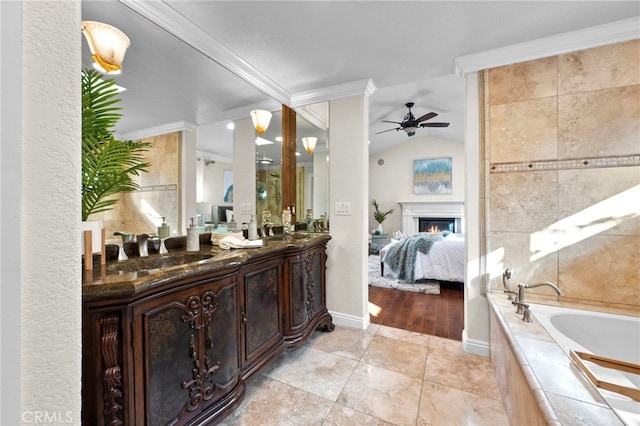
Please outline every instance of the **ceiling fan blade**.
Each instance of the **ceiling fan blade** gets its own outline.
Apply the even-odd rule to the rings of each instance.
[[[386,123],[398,124],[402,124],[401,122],[391,121],[385,120],[380,121]]]
[[[450,123],[440,122],[435,122],[433,123],[424,123],[420,124],[420,127],[448,127]]]
[[[418,118],[416,121],[419,123],[426,120],[433,118],[438,115],[438,114],[434,112],[430,112]]]
[[[379,132],[375,133],[378,134],[379,134],[387,132],[394,130],[396,130],[396,131],[400,129],[399,126],[398,128],[394,128],[386,130]]]

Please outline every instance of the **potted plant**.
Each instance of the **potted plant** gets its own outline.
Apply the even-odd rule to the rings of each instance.
[[[131,178],[146,170],[151,165],[144,161],[143,155],[150,147],[151,143],[135,141],[122,141],[115,138],[113,132],[116,124],[123,115],[119,112],[121,108],[115,105],[120,101],[114,79],[106,79],[97,71],[84,69],[82,75],[82,222],[86,222],[92,214],[109,211],[118,200],[109,196],[122,192],[138,190],[140,185]]]
[[[382,234],[383,232],[383,228],[382,224],[387,217],[389,215],[393,213],[394,209],[393,208],[385,212],[383,212],[379,209],[379,205],[375,199],[373,199],[371,204],[374,208],[374,212],[373,215],[376,222],[378,222],[378,230],[377,228],[378,233]]]

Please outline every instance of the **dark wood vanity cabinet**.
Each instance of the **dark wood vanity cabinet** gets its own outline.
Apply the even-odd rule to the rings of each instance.
[[[214,406],[223,407],[234,402],[239,396],[233,390],[242,385],[239,375],[239,351],[237,333],[239,297],[237,276],[234,274],[220,279],[195,283],[193,287],[172,293],[142,303],[132,308],[135,379],[136,425],[153,425],[184,424],[198,418],[198,425],[203,422],[202,414]]]
[[[304,342],[318,326],[333,330],[332,319],[326,308],[325,284],[326,244],[330,237],[313,237],[303,245],[285,244],[259,251],[241,261],[206,266],[195,271],[188,267],[152,276],[143,272],[138,280],[118,281],[96,293],[83,293],[83,348],[82,423],[90,425],[215,425],[240,403],[244,394],[244,381],[286,348]],[[84,285],[102,285],[92,281]]]
[[[321,245],[307,250],[293,251],[285,257],[284,270],[284,297],[286,313],[285,318],[285,339],[288,345],[294,345],[304,338],[317,327],[322,326],[328,331],[332,331],[334,327],[332,319],[327,310],[326,305],[325,283],[326,255],[325,246]]]
[[[284,345],[282,316],[282,257],[255,263],[242,268],[240,274],[240,283],[241,305],[240,309],[241,327],[241,364],[242,374],[245,378],[249,376],[272,358],[280,353]]]

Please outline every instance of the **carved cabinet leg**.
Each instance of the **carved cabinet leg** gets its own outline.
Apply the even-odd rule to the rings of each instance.
[[[119,318],[116,316],[108,316],[100,320],[101,330],[101,350],[104,366],[103,372],[104,400],[104,419],[106,425],[116,426],[123,424],[122,383],[121,367],[118,362],[119,342]]]

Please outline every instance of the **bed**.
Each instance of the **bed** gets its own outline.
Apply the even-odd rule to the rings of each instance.
[[[419,233],[399,240],[394,240],[380,250],[381,269],[381,275],[385,276],[385,267],[387,271],[387,275],[396,277],[401,280],[411,283],[421,280],[432,280],[456,282],[464,282],[465,254],[463,235],[448,233],[443,234]]]

